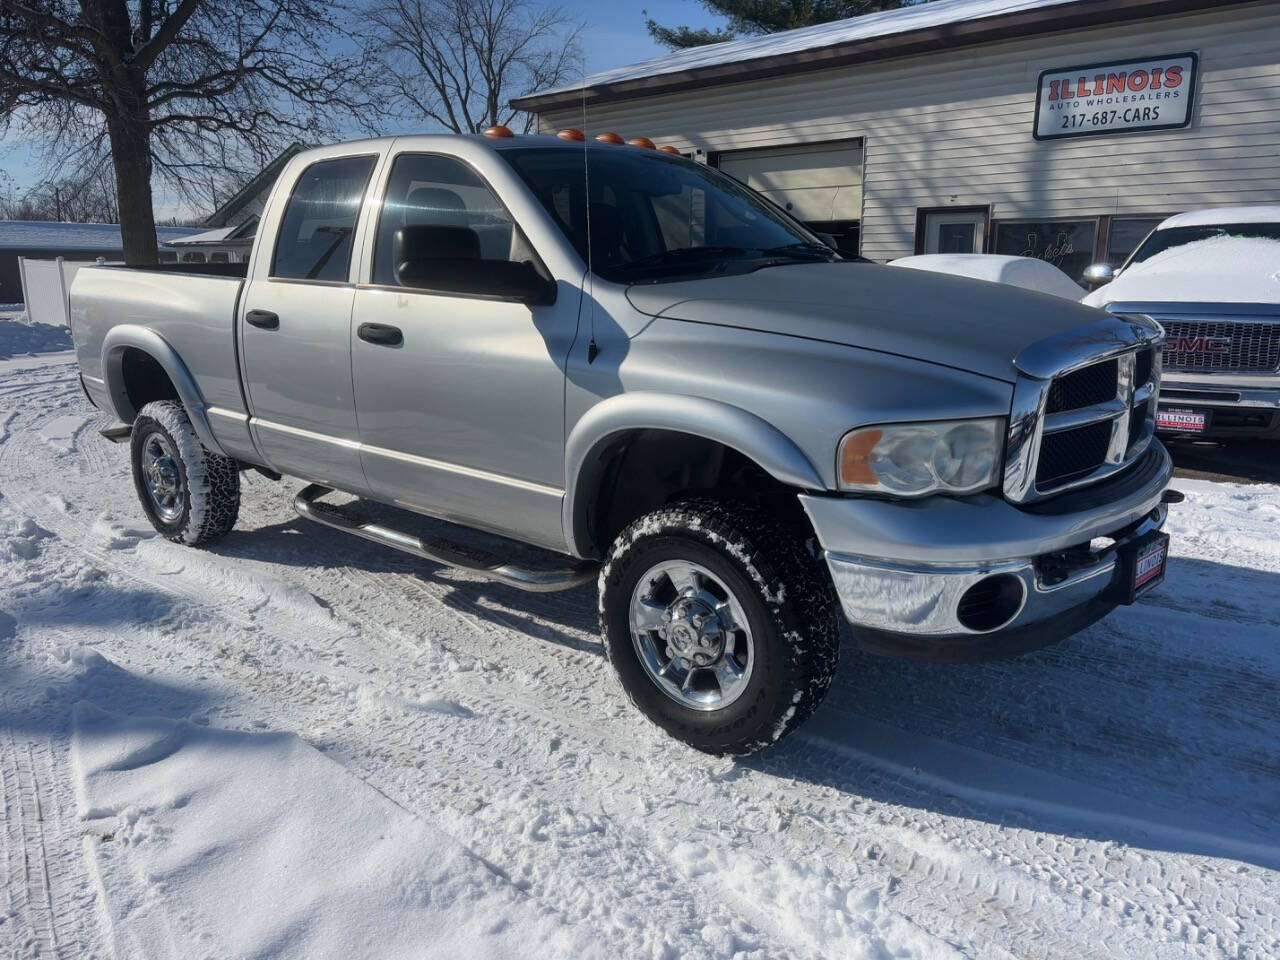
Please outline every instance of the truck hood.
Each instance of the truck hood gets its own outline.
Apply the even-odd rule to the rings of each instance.
[[[1061,298],[986,281],[856,262],[796,264],[762,269],[746,274],[628,287],[627,297],[636,309],[648,315],[819,340],[923,360],[1009,382],[1017,379],[1012,360],[1027,345],[1066,330],[1098,322],[1100,311]]]

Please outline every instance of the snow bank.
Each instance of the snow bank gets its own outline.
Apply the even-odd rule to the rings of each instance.
[[[1214,237],[1171,248],[1125,270],[1119,277],[1085,297],[1083,302],[1093,306],[1132,301],[1179,302],[1215,302],[1280,303],[1280,241],[1258,238]]]
[[[75,709],[72,755],[79,811],[91,830],[85,844],[99,877],[119,956],[179,957],[175,944],[202,944],[202,955],[316,958],[463,958],[525,956],[586,957],[606,955],[585,930],[566,925],[562,918],[529,900],[502,875],[443,832],[411,814],[291,733],[235,733],[180,721],[122,716],[82,702]]]
[[[0,359],[8,359],[16,355],[43,353],[70,350],[73,346],[69,329],[65,326],[54,325],[38,322],[28,322],[21,318],[0,318]]]

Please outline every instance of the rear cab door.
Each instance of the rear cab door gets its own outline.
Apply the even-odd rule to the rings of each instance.
[[[369,218],[364,199],[384,158],[386,144],[374,141],[299,155],[284,171],[265,212],[238,315],[239,347],[252,436],[267,464],[281,472],[358,493],[367,491],[359,453],[359,438],[351,373],[351,321],[361,241]]]

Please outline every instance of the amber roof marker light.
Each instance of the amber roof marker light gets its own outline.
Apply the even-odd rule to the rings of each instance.
[[[581,142],[586,140],[585,134],[580,130],[576,128],[565,128],[557,132],[556,136],[560,139],[568,141]]]
[[[677,147],[670,145],[665,145],[659,148],[659,151],[669,154],[678,155],[682,152]]]
[[[630,145],[647,149],[656,149],[654,142],[650,139],[646,137],[636,137],[627,141]]]
[[[625,143],[624,139],[618,134],[614,132],[603,132],[594,138],[599,142],[618,145],[621,145]]]
[[[509,128],[503,125],[493,125],[483,131],[483,136],[496,139],[501,138],[513,138],[515,135]]]

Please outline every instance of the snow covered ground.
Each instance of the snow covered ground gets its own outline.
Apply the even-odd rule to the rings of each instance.
[[[135,502],[125,450],[97,436],[105,421],[83,400],[71,365],[61,357],[0,364],[0,958],[344,957],[1148,958],[1280,956],[1280,488],[1182,481],[1189,500],[1174,509],[1171,576],[1156,593],[1065,643],[1009,663],[928,667],[847,652],[828,704],[799,735],[746,761],[706,758],[662,737],[629,709],[597,647],[591,591],[529,596],[398,555],[293,517],[293,485],[247,475],[239,527],[211,550],[196,551],[155,538]]]

